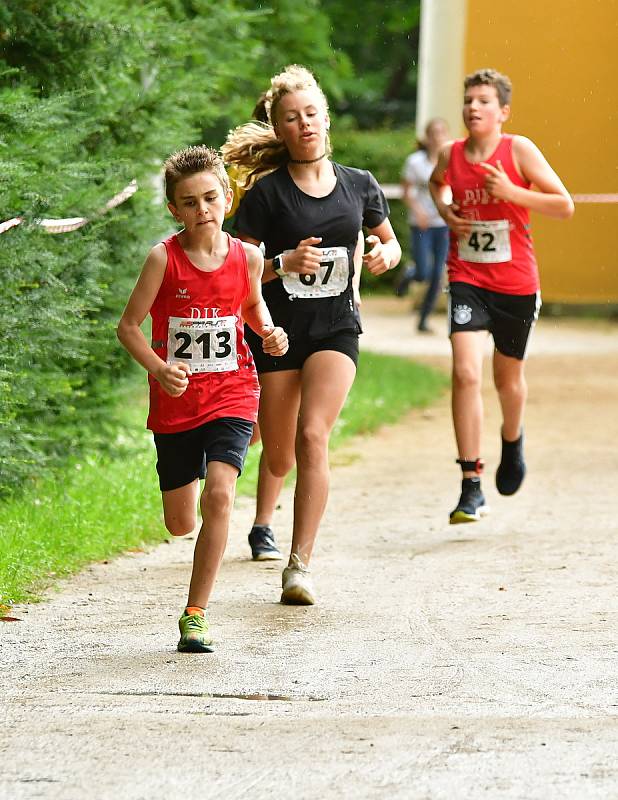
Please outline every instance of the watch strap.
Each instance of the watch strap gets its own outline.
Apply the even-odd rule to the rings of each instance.
[[[272,263],[272,267],[273,271],[278,277],[282,278],[286,273],[283,268],[282,255],[278,254],[273,258]]]

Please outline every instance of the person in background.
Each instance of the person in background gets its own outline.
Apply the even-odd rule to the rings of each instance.
[[[439,117],[429,121],[425,129],[425,135],[417,150],[406,158],[402,172],[403,201],[408,210],[410,229],[410,247],[415,264],[406,268],[396,288],[396,296],[405,296],[412,281],[428,283],[421,305],[417,327],[419,332],[431,332],[428,322],[429,316],[434,308],[440,291],[449,242],[448,227],[438,212],[429,191],[429,179],[436,165],[439,151],[448,138],[449,132],[447,122]]]

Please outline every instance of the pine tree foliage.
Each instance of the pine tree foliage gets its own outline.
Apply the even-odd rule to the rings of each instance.
[[[318,74],[327,93],[335,103],[355,84],[355,41],[346,49],[351,26],[363,21],[363,8],[376,0],[359,0],[359,5],[321,0],[262,0],[5,0],[0,6],[0,222],[20,215],[24,223],[0,235],[0,497],[85,448],[114,447],[115,434],[109,413],[110,402],[129,360],[115,338],[115,325],[149,247],[171,229],[156,180],[162,160],[175,149],[200,141],[219,146],[229,128],[247,119],[258,94],[267,87],[269,76],[290,62],[304,63]],[[93,221],[78,231],[56,235],[44,232],[36,220],[84,216]],[[135,178],[141,188],[129,201],[102,216],[103,204]],[[344,44],[332,49],[334,23]],[[393,23],[407,29],[409,19]]]
[[[323,18],[319,37],[307,27],[307,14],[318,10],[316,0],[303,13],[288,1],[290,15],[232,0],[167,0],[157,3],[122,0],[7,0],[0,8],[0,221],[20,215],[26,222],[0,236],[0,495],[85,447],[101,447],[114,441],[108,405],[127,361],[113,330],[148,247],[169,229],[155,180],[163,158],[171,151],[209,136],[208,143],[219,144],[228,128],[246,118],[272,69],[273,43],[279,40],[278,67],[291,60],[303,61],[328,74],[333,67]],[[36,223],[37,219],[85,216],[94,220],[79,231],[56,235],[45,233]],[[104,203],[136,177],[141,189],[132,199],[104,216],[97,215]]]

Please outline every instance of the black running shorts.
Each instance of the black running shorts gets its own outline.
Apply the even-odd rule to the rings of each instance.
[[[539,292],[528,295],[512,295],[490,291],[462,282],[452,282],[448,288],[449,298],[448,308],[449,322],[449,336],[457,332],[487,330],[492,334],[496,348],[501,354],[521,360],[525,358],[530,334],[538,317],[541,301]]]
[[[241,473],[254,426],[252,422],[232,417],[213,420],[193,429],[175,433],[154,433],[154,439],[158,457],[156,466],[161,491],[167,491],[179,488],[193,482],[197,478],[205,478],[207,462],[216,461],[232,464]]]
[[[288,351],[281,357],[271,357],[263,352],[261,339],[246,328],[245,337],[252,350],[258,373],[301,369],[308,357],[317,352],[326,351],[336,351],[347,355],[357,366],[359,354],[359,337],[356,332],[344,331],[333,334],[329,337],[317,339],[295,339],[290,341]]]

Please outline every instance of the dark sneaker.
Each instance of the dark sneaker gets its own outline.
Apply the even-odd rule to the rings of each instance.
[[[248,537],[249,544],[251,548],[253,560],[259,561],[266,560],[278,560],[282,559],[282,555],[276,545],[272,529],[268,526],[254,525]]]
[[[394,292],[397,297],[404,297],[408,292],[410,284],[413,282],[415,275],[416,269],[414,265],[409,265],[404,269],[400,278],[395,287]]]
[[[519,438],[515,441],[509,442],[502,438],[502,450],[501,461],[496,472],[496,486],[499,493],[503,495],[512,495],[518,491],[525,476],[526,472],[526,467],[523,452],[523,431]]]
[[[207,622],[201,609],[191,607],[186,609],[179,620],[179,627],[181,636],[177,646],[179,652],[203,653],[205,652],[210,653],[214,651],[212,639],[209,633],[209,627]]]
[[[457,524],[478,521],[483,516],[489,512],[489,507],[486,505],[484,496],[481,489],[481,483],[479,478],[464,478],[462,481],[462,489],[460,498],[457,507],[450,513],[450,524]]]

